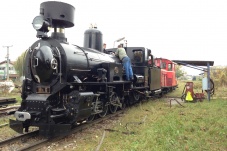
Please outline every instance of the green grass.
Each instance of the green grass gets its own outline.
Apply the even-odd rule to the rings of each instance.
[[[178,88],[175,88],[177,89],[171,92],[166,95],[168,97],[181,97],[182,95],[182,93],[184,89],[184,87],[186,83],[186,81],[178,81]]]
[[[186,108],[182,108],[178,106],[171,108],[163,102],[150,102],[142,105],[141,108],[135,108],[131,109],[125,117],[121,119],[120,124],[112,129],[123,131],[127,131],[125,125],[130,122],[137,122],[141,121],[146,115],[147,117],[144,123],[140,125],[134,124],[128,125],[129,131],[135,133],[132,135],[127,135],[117,132],[113,132],[109,133],[102,147],[103,149],[114,150],[183,150],[227,150],[227,142],[226,144],[227,136],[227,111],[226,109],[227,105],[227,101],[221,100],[214,100],[211,102],[205,102],[193,104],[185,104]]]
[[[207,150],[211,151],[222,150],[227,150],[227,116],[226,118],[227,112],[226,108],[227,106],[227,100],[216,100],[193,103],[185,103],[183,108],[178,105],[175,105],[170,108],[169,103],[165,100],[161,100],[157,101],[150,101],[131,108],[127,112],[123,117],[113,121],[108,121],[102,125],[99,125],[89,130],[86,130],[82,133],[74,136],[73,140],[75,145],[73,150],[85,150],[89,151],[95,149],[99,143],[105,128],[110,129],[115,131],[106,131],[106,134],[100,150],[117,151],[149,151],[153,150],[158,151],[176,151],[189,150],[196,151]],[[144,123],[138,123],[144,121]]]

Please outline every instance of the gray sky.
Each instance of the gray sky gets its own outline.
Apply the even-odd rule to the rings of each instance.
[[[225,53],[227,49],[227,0],[142,0],[138,1],[132,0],[116,0],[112,1],[104,0],[61,0],[76,7],[75,16],[75,27],[66,30],[66,36],[70,43],[83,46],[83,35],[85,30],[89,27],[90,23],[96,23],[99,29],[103,34],[103,39],[108,48],[112,47],[115,40],[122,37],[126,38],[128,42],[128,46],[144,46],[151,49],[153,54],[157,57],[161,57],[170,59],[203,60],[211,60],[215,61],[215,65],[227,65],[227,56]],[[1,36],[0,38],[0,61],[4,60],[7,52],[5,48],[1,47],[7,45],[14,45],[10,49],[10,59],[15,61],[17,57],[37,40],[36,33],[31,24],[34,17],[39,15],[39,10],[40,4],[44,0],[22,0],[18,1],[8,0],[0,4],[0,16],[1,20],[0,29]]]

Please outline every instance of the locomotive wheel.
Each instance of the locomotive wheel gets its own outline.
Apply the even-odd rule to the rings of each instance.
[[[86,122],[87,120],[87,123],[92,122],[95,118],[96,115],[94,114],[92,115],[91,115],[87,118]]]
[[[111,112],[112,114],[116,112],[118,107],[119,106],[109,105],[110,114]]]
[[[124,102],[120,102],[122,103],[122,107],[119,109],[123,109],[122,110],[126,108],[126,103]]]
[[[108,111],[108,105],[105,105],[103,109],[103,112],[101,113],[99,113],[99,117],[105,117]]]
[[[140,96],[139,92],[134,91],[133,93],[132,91],[133,95],[133,99],[136,103],[137,102],[140,100]]]
[[[118,106],[110,104],[109,107],[110,113],[112,113],[112,114],[116,112],[118,107]],[[110,101],[114,103],[117,104],[117,99],[119,99],[117,95],[116,94],[115,92],[111,97],[110,99],[112,100]]]
[[[134,101],[131,93],[130,94],[127,98],[126,103],[125,101],[126,105],[127,106],[131,106],[132,105]]]
[[[120,108],[121,110],[122,108],[122,110],[126,108],[128,104],[128,99],[126,98],[124,98],[121,100],[120,101],[122,105]]]
[[[129,107],[131,105],[130,100],[130,98],[128,96],[125,102],[127,107]]]

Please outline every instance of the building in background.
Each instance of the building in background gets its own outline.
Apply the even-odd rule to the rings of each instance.
[[[0,63],[0,81],[2,80],[6,80],[7,78],[7,61],[3,61],[1,62]],[[19,76],[16,71],[13,65],[13,63],[11,60],[9,63],[9,79],[14,81],[19,78]]]

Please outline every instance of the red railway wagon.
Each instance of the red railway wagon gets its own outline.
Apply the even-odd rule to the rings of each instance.
[[[156,58],[155,61],[156,66],[160,67],[161,69],[161,82],[162,92],[166,93],[175,89],[178,85],[177,86],[176,73],[176,69],[175,67],[176,63],[175,63],[170,60],[163,58]]]

